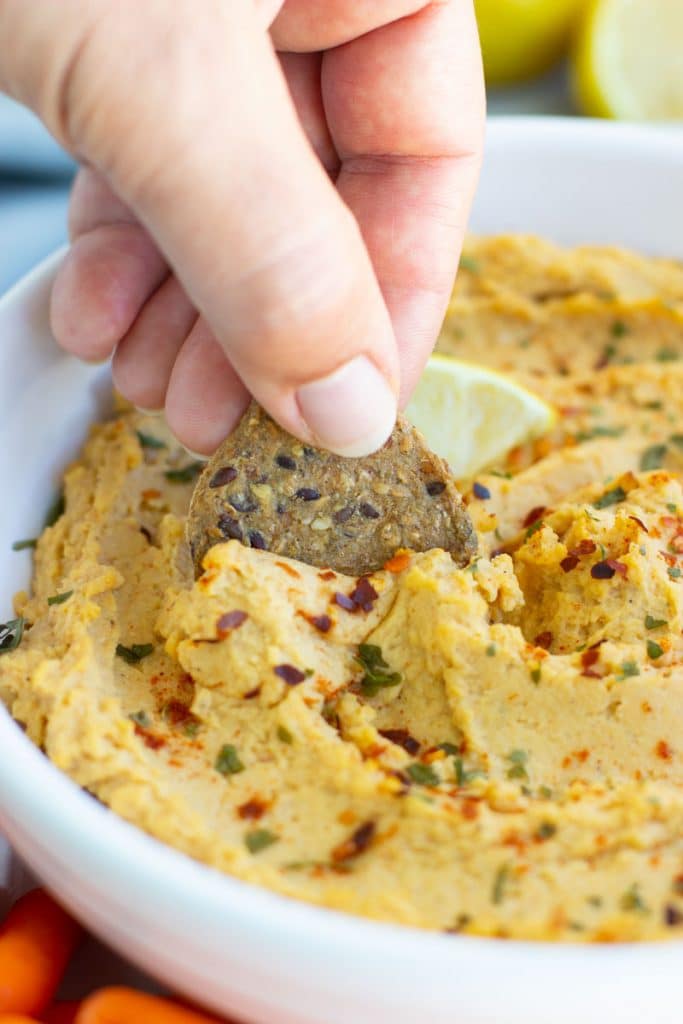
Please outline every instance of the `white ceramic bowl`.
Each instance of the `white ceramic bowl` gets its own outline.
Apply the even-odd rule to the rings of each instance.
[[[297,903],[213,872],[149,838],[85,795],[38,752],[4,712],[0,712],[0,825],[25,860],[66,905],[100,937],[166,983],[220,1012],[261,1024],[569,1024],[597,1022],[680,1024],[683,988],[683,944],[575,947],[454,937],[380,925]],[[473,221],[474,231],[532,231],[566,242],[620,243],[653,253],[683,257],[683,132],[580,122],[522,119],[491,123],[484,175]],[[57,258],[51,258],[0,303],[0,580],[0,621],[9,616],[11,592],[29,581],[30,555],[10,552],[10,541],[37,533],[65,462],[76,453],[88,426],[106,401],[107,371],[81,365],[57,351],[50,338],[45,310]]]

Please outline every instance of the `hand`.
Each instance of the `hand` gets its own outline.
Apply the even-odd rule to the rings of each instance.
[[[193,451],[208,453],[231,431],[252,394],[290,433],[343,454],[362,455],[382,445],[393,425],[398,403],[405,404],[434,344],[450,292],[479,168],[484,120],[481,63],[471,0],[223,0],[117,0],[0,0],[0,87],[31,107],[64,146],[83,163],[70,200],[71,247],[51,296],[53,333],[64,348],[86,360],[113,358],[114,381],[123,394],[142,408],[163,408],[178,438]]]

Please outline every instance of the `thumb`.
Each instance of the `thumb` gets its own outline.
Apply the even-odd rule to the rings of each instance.
[[[5,0],[0,11],[0,57],[4,87],[32,106],[58,138],[99,170],[147,228],[250,391],[285,428],[303,439],[348,455],[363,455],[381,446],[394,425],[399,381],[398,356],[390,320],[359,229],[306,141],[269,39],[252,2],[146,0],[143,6],[135,0],[65,0],[57,6],[50,0]]]

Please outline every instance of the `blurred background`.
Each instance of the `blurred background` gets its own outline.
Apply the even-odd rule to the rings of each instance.
[[[475,0],[488,87],[489,115],[526,115],[592,116],[655,122],[678,121],[683,129],[683,0]],[[69,184],[76,167],[55,144],[31,114],[0,95],[0,295],[46,254],[66,240],[66,212]]]

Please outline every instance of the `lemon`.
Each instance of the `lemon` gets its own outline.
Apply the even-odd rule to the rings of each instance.
[[[594,0],[579,34],[572,60],[574,92],[581,109],[590,115],[635,120],[683,120],[683,0]]]
[[[430,358],[406,411],[408,418],[424,435],[431,448],[448,461],[455,478],[468,478],[500,459],[514,446],[547,433],[555,423],[556,413],[548,404],[510,379],[485,367],[442,356],[436,355]]]
[[[475,0],[475,5],[487,82],[491,85],[506,84],[522,81],[544,72],[559,59],[568,47],[577,18],[585,6],[587,0]]]

